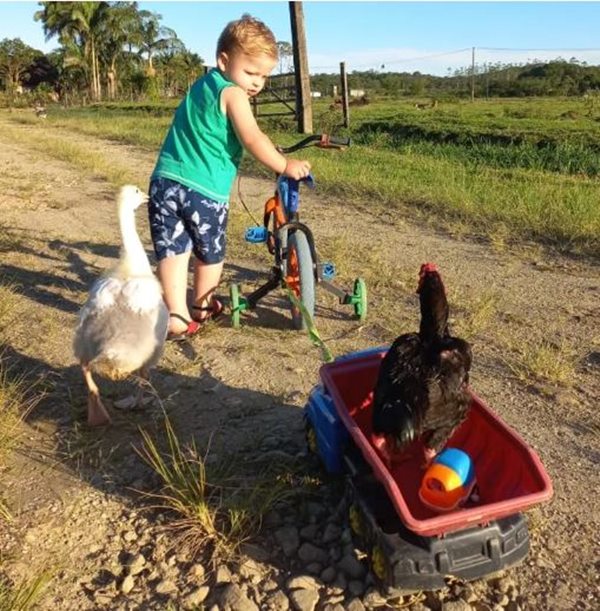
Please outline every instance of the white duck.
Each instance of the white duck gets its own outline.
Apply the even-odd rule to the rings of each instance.
[[[163,350],[168,328],[168,311],[162,297],[162,289],[152,270],[135,226],[135,210],[149,198],[136,186],[128,185],[120,189],[117,200],[119,222],[122,240],[120,259],[115,267],[92,285],[88,299],[81,310],[73,344],[75,356],[79,360],[88,389],[88,425],[96,426],[110,423],[111,419],[100,398],[99,390],[92,377],[92,370],[115,381],[136,373],[147,381],[150,369],[158,362]],[[141,384],[137,395],[114,404],[117,408],[141,406],[143,402],[143,389]]]

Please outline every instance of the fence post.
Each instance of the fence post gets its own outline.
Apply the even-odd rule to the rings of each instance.
[[[347,77],[345,67],[345,62],[341,62],[340,65],[341,90],[342,96],[342,103],[344,122],[343,124],[345,128],[349,128],[349,111],[348,90]]]
[[[312,133],[313,129],[313,123],[308,64],[302,2],[297,1],[289,3],[294,63],[295,80],[296,90],[296,111],[298,122],[298,133]]]

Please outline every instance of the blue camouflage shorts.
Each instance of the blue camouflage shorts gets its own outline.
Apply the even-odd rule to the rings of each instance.
[[[192,250],[199,260],[207,264],[219,263],[225,258],[226,244],[226,230],[229,206],[227,202],[217,202],[175,181],[161,177],[151,179],[149,191],[150,196],[148,207],[151,235],[157,260],[181,254]]]

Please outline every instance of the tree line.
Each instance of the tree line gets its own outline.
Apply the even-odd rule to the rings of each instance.
[[[415,96],[428,96],[436,98],[453,97],[470,97],[472,88],[476,98],[493,97],[561,96],[578,96],[600,91],[600,66],[592,66],[572,58],[568,60],[558,58],[548,62],[535,61],[524,64],[501,63],[477,65],[473,74],[471,66],[460,68],[445,76],[436,76],[414,72],[350,71],[348,78],[349,87],[364,90],[368,93],[390,97]],[[334,86],[339,86],[339,75],[331,74],[319,74],[311,76],[311,88],[325,93],[331,92]]]
[[[17,93],[27,89],[39,100],[50,98],[68,103],[108,100],[149,99],[180,96],[204,70],[205,61],[198,55],[187,49],[174,30],[162,24],[162,17],[158,13],[139,9],[137,2],[40,2],[34,17],[41,25],[48,40],[57,36],[59,47],[46,55],[17,38],[0,40],[0,87],[9,101],[15,101]],[[478,64],[473,75],[470,66],[458,69],[445,76],[434,76],[417,72],[349,71],[350,88],[363,89],[369,95],[392,97],[412,96],[451,97],[469,97],[473,88],[476,97],[565,96],[580,95],[600,91],[600,66],[591,66],[572,58],[568,60],[560,58],[553,61],[522,64]],[[339,74],[316,74],[311,76],[311,89],[329,95],[339,83]],[[291,45],[286,42],[278,42],[281,57],[279,71],[283,72],[290,68]]]
[[[18,38],[0,40],[0,84],[7,95],[12,96],[24,88],[37,92],[75,101],[101,101],[143,96],[154,97],[177,95],[184,91],[203,71],[204,59],[187,49],[174,30],[161,24],[162,17],[158,13],[139,9],[137,2],[39,2],[40,10],[35,12],[34,19],[40,22],[47,39],[58,37],[59,47],[50,53],[45,54],[28,46]]]

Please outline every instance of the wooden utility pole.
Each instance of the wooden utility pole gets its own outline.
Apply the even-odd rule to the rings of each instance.
[[[472,56],[471,77],[471,100],[474,101],[475,97],[475,47],[472,47]]]
[[[302,2],[292,2],[289,3],[295,77],[296,101],[296,111],[298,123],[298,132],[306,134],[312,133],[313,129],[312,104],[310,88],[310,84],[303,11],[302,6]]]
[[[347,129],[349,126],[349,103],[348,88],[347,77],[345,67],[345,62],[341,62],[340,65],[341,90],[343,115],[344,120],[343,124]]]

